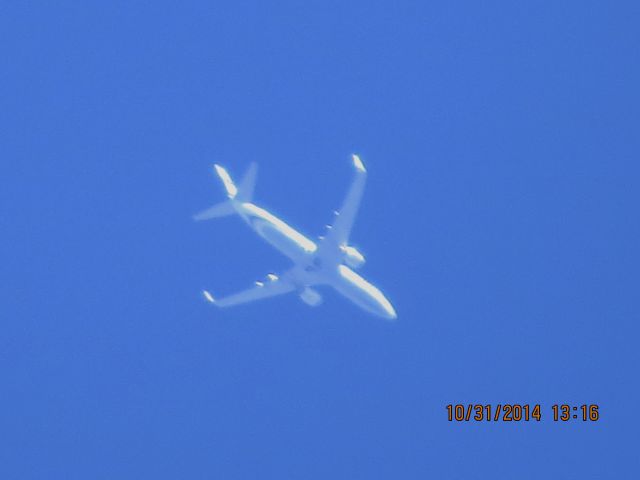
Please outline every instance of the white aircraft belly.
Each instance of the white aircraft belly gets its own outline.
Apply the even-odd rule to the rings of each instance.
[[[377,315],[390,319],[395,319],[397,315],[392,305],[379,289],[374,286],[348,267],[344,265],[339,265],[338,270],[338,275],[335,280],[330,284],[339,292],[362,308]]]
[[[263,209],[249,203],[245,203],[242,207],[244,212],[247,216],[250,224],[258,234],[270,244],[283,253],[293,259],[297,259],[303,256],[314,252],[317,248],[316,244],[289,226],[284,222]]]
[[[207,291],[202,292],[207,301],[220,307],[231,306],[272,297],[290,292],[297,292],[306,303],[316,306],[320,301],[321,295],[308,287],[319,285],[331,286],[361,308],[387,319],[398,318],[394,308],[381,291],[344,264],[358,266],[364,263],[364,258],[349,243],[352,228],[365,187],[366,171],[362,162],[357,155],[353,155],[352,160],[355,171],[355,178],[339,211],[335,212],[336,218],[318,244],[303,235],[269,212],[251,203],[256,179],[256,165],[252,164],[241,181],[236,185],[226,170],[217,164],[213,166],[225,189],[227,200],[217,204],[195,215],[194,220],[203,220],[237,214],[262,238],[293,261],[294,265],[280,276],[269,274],[264,282],[255,282],[255,286],[235,294],[220,299]]]

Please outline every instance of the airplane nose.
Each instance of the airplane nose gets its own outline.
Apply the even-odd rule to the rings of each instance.
[[[397,317],[397,313],[389,301],[382,292],[345,265],[340,265],[338,268],[339,278],[333,284],[334,288],[362,308],[380,317],[390,320],[395,320]]]
[[[387,298],[380,292],[376,299],[377,307],[376,309],[378,314],[382,317],[388,320],[393,320],[397,319],[397,314],[394,308]]]
[[[388,302],[386,302],[387,304],[383,306],[384,313],[384,317],[389,320],[396,320],[397,318],[397,314],[395,310],[392,305]]]

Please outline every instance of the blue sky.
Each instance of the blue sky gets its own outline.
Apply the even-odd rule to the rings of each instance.
[[[0,473],[3,478],[446,478],[636,478],[640,467],[637,434],[638,243],[639,7],[633,2],[222,2],[11,3],[0,6],[0,47],[3,63],[0,99],[2,291]],[[322,308],[310,309],[293,295],[220,312],[199,297],[202,287],[223,295],[244,288],[269,272],[287,269],[287,261],[234,218],[196,224],[189,216],[224,196],[209,167],[217,161],[238,177],[252,160],[261,165],[255,200],[310,236],[320,235],[351,181],[349,154],[359,152],[369,171],[368,186],[352,239],[369,259],[361,273],[384,290],[399,311],[394,325],[367,315],[328,290]],[[517,403],[541,404],[544,418],[538,423],[449,423],[444,406],[450,403]],[[558,423],[551,420],[551,404],[600,404],[601,421]]]

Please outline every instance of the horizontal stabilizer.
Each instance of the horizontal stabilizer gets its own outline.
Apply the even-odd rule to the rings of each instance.
[[[230,176],[226,170],[222,167],[216,164],[214,168],[217,174],[223,182],[225,189],[229,198],[234,198],[238,191]]]
[[[200,212],[193,216],[193,219],[197,221],[206,220],[216,218],[223,217],[231,215],[235,213],[235,209],[230,201],[224,201],[213,206]]]

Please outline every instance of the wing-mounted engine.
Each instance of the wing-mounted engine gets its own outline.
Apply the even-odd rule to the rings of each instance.
[[[308,305],[313,307],[318,306],[322,303],[323,299],[320,293],[313,289],[308,287],[306,287],[300,294],[300,299]]]
[[[343,254],[343,258],[346,264],[351,267],[356,269],[364,265],[365,261],[364,257],[356,248],[351,246],[344,245],[339,248]]]

